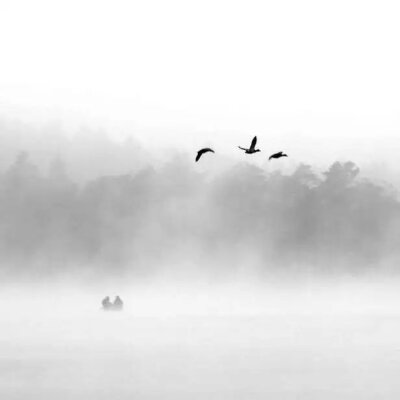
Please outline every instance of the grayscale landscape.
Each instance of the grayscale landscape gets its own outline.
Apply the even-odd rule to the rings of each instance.
[[[75,178],[72,171],[85,159],[76,158],[79,141],[92,133],[68,137],[55,132],[51,143],[60,150],[45,162],[28,138],[45,133],[20,130],[17,145],[7,132],[22,129],[17,123],[4,123],[2,141],[14,158],[0,175],[1,245],[0,394],[5,399],[219,399],[223,398],[256,399],[271,397],[282,399],[394,399],[400,394],[397,373],[400,362],[400,317],[398,285],[400,206],[395,186],[362,174],[361,169],[352,161],[334,162],[326,171],[301,163],[285,173],[234,159],[201,158],[198,165],[186,151],[148,164],[140,158],[126,159],[125,173],[107,172],[118,164],[91,163],[91,176]],[[146,153],[146,149],[113,141],[104,135],[110,158],[123,162],[126,149]],[[106,296],[123,298],[123,312],[104,312],[100,302]],[[101,148],[95,135],[92,139],[91,157]],[[41,152],[51,155],[51,150],[42,144]]]
[[[400,141],[400,55],[400,7],[397,1],[231,0],[1,0],[0,13],[0,400],[398,400],[400,396]]]

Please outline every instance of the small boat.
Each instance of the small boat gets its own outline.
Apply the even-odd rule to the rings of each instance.
[[[105,311],[122,311],[123,307],[123,302],[119,296],[116,296],[114,302],[111,302],[109,296],[106,296],[102,301],[102,310]]]

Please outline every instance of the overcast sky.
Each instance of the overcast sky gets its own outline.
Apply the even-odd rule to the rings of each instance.
[[[254,133],[260,137],[260,148],[270,151],[286,150],[294,160],[330,163],[337,159],[351,159],[359,163],[380,163],[397,155],[400,149],[397,139],[400,128],[400,98],[399,7],[396,1],[235,1],[229,0],[173,1],[31,0],[1,0],[0,5],[0,117],[17,116],[24,118],[57,118],[95,123],[111,130],[128,130],[144,143],[186,148],[213,144],[220,152],[230,153],[231,146],[246,145]],[[395,167],[395,161],[386,161]]]

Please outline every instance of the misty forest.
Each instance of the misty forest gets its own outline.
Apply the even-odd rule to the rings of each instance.
[[[360,176],[360,168],[351,161],[335,162],[323,171],[303,162],[287,173],[253,165],[250,158],[243,157],[243,161],[234,161],[214,172],[203,167],[212,160],[203,158],[197,165],[194,161],[195,153],[171,152],[160,162],[152,161],[149,153],[131,139],[116,142],[97,132],[69,139],[66,135],[50,136],[51,128],[27,142],[29,127],[24,126],[12,129],[3,124],[1,146],[9,159],[2,157],[0,178],[0,258],[3,266],[2,271],[10,277],[60,274],[65,270],[79,272],[80,277],[112,271],[113,275],[150,275],[166,268],[172,272],[186,271],[230,275],[246,268],[261,274],[276,270],[323,274],[339,272],[358,274],[364,271],[390,268],[400,256],[396,240],[400,227],[400,204],[395,190],[390,185]],[[117,170],[107,169],[107,165],[118,166]]]

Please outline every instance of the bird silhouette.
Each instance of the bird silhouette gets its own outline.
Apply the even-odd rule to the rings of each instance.
[[[211,148],[204,148],[200,150],[199,150],[196,157],[195,161],[198,162],[201,157],[204,153],[210,152],[215,153]]]
[[[260,151],[259,149],[255,149],[255,148],[257,141],[257,137],[255,136],[252,141],[251,144],[250,148],[248,149],[238,146],[241,150],[244,150],[246,154],[252,154]]]
[[[283,153],[282,151],[280,152],[279,152],[272,154],[269,158],[269,160],[273,159],[273,158],[277,159],[283,157],[288,157],[288,155]]]

